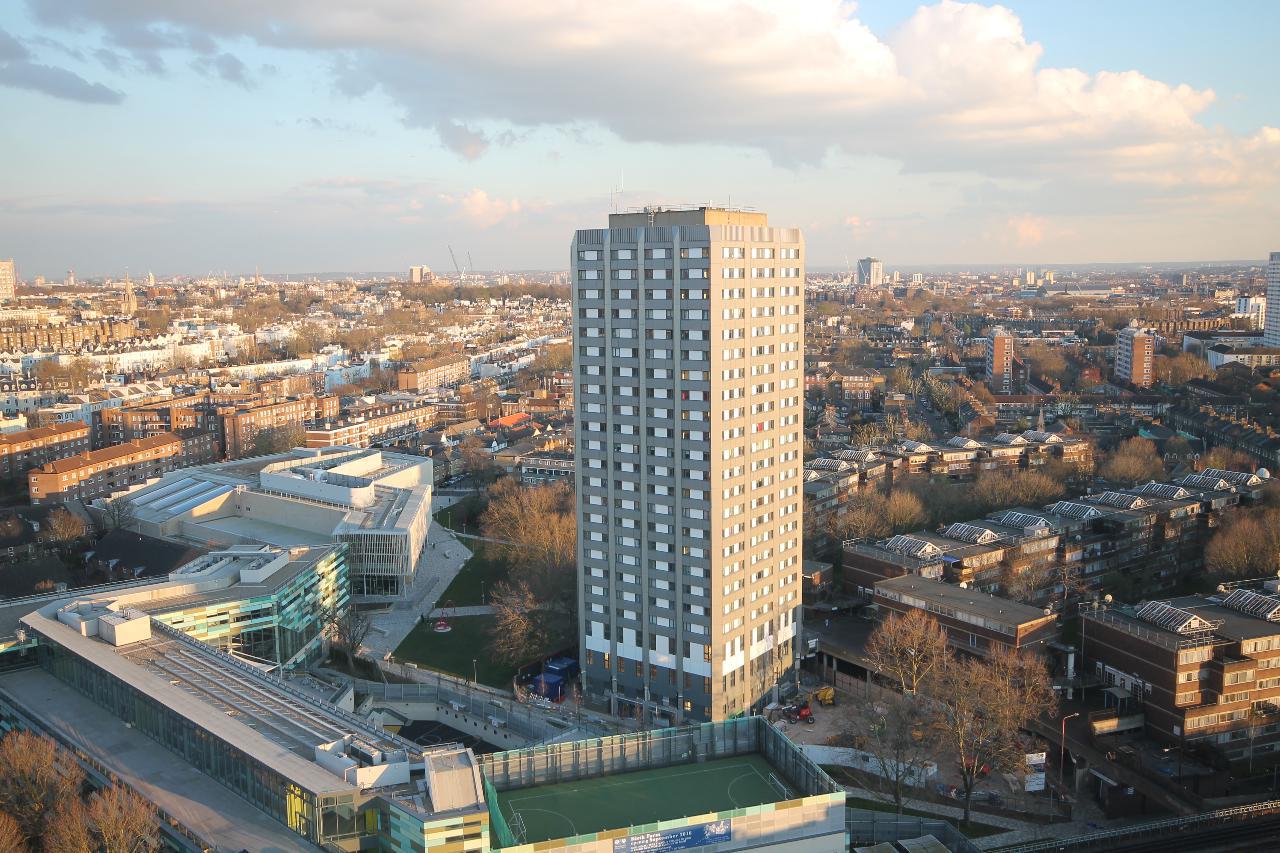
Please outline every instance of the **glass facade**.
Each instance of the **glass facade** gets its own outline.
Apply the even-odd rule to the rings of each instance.
[[[320,614],[328,608],[342,609],[349,605],[351,592],[346,546],[339,544],[306,570],[301,572],[271,595],[231,600],[152,614],[155,619],[200,641],[227,651],[280,664],[287,669],[308,664],[312,647],[318,652],[319,642],[308,648],[321,632]]]
[[[298,834],[312,841],[321,841],[317,794],[301,787],[244,751],[214,735],[156,700],[46,638],[42,639],[37,651],[41,666],[61,680],[72,686],[124,721],[178,755],[195,768],[215,779]]]

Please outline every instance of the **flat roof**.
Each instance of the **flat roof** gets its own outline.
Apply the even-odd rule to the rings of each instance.
[[[904,576],[877,581],[875,585],[877,594],[883,591],[899,595],[909,595],[923,600],[932,605],[982,617],[987,620],[1015,626],[1052,617],[1039,608],[991,595],[972,588],[962,588],[955,584],[931,580],[913,575]]]
[[[71,742],[204,840],[224,850],[269,850],[281,853],[312,853],[319,849],[206,774],[194,771],[190,764],[65,683],[39,668],[0,673],[0,693],[36,718],[40,724]]]
[[[1192,595],[1173,599],[1169,602],[1171,606],[1186,610],[1210,621],[1221,621],[1221,625],[1214,629],[1213,634],[1235,641],[1280,635],[1280,623],[1275,623],[1249,615],[1199,596]]]
[[[316,794],[354,792],[356,787],[314,762],[314,747],[331,731],[351,732],[362,728],[337,716],[339,710],[316,703],[302,712],[291,711],[284,706],[301,704],[255,669],[152,620],[152,639],[117,648],[99,639],[86,637],[56,619],[57,602],[23,617],[22,622],[35,631],[226,742],[235,745],[300,786]],[[306,737],[313,737],[307,749],[301,747]],[[294,713],[305,713],[306,721],[298,719]]]

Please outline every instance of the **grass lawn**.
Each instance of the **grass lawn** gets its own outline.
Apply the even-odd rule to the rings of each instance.
[[[444,606],[448,603],[456,607],[481,605],[486,603],[496,584],[506,579],[511,566],[505,560],[488,556],[484,543],[473,540],[465,540],[464,544],[473,551],[473,555],[464,565],[458,574],[439,599],[439,606]],[[482,602],[482,592],[485,598]]]
[[[75,579],[64,561],[55,554],[44,554],[0,567],[0,596],[5,598],[27,596],[41,591],[36,587],[43,582],[49,582],[48,593],[53,591],[53,585],[60,582],[67,583],[69,587],[74,587],[80,582]]]
[[[494,616],[472,616],[451,619],[452,631],[442,634],[434,632],[431,621],[419,622],[394,652],[397,659],[413,662],[421,667],[438,670],[469,680],[473,677],[473,659],[476,676],[480,683],[502,689],[510,689],[516,668],[496,661],[488,650]]]
[[[434,515],[437,522],[443,526],[459,532],[479,534],[478,519],[486,507],[488,502],[486,497],[480,494],[475,494],[466,497],[453,504],[438,511]]]

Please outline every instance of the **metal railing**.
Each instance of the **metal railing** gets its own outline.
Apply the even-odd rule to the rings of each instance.
[[[416,701],[455,706],[461,711],[483,722],[492,717],[500,721],[503,728],[533,743],[551,741],[579,728],[586,735],[596,734],[596,727],[584,722],[545,712],[538,708],[520,703],[509,696],[462,683],[456,684],[442,679],[436,683],[389,683],[354,680],[355,691],[372,697],[374,706],[379,702]]]
[[[1002,848],[1002,853],[1030,853],[1087,847],[1149,835],[1155,835],[1238,820],[1255,818],[1280,813],[1280,800],[1272,800],[1254,804],[1232,807],[1181,817],[1169,818],[1131,826],[1066,838],[1038,841],[1019,846]]]

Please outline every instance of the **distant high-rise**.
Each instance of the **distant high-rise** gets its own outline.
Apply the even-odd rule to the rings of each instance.
[[[411,266],[409,269],[409,283],[414,284],[420,284],[431,281],[433,277],[432,271],[429,266],[422,265],[418,266]]]
[[[883,264],[879,258],[868,257],[859,260],[857,265],[858,283],[864,286],[879,287],[884,284]]]
[[[608,229],[577,230],[572,246],[578,533],[580,641],[586,693],[607,698],[615,709],[656,721],[714,720],[761,709],[793,671],[801,609],[804,245],[799,229],[770,227],[764,213],[704,207],[611,215]]]
[[[1280,347],[1280,252],[1271,252],[1267,269],[1266,308],[1263,345],[1267,347]]]
[[[1119,332],[1117,339],[1114,372],[1114,379],[1142,388],[1150,387],[1154,382],[1154,351],[1155,335],[1148,329],[1143,328],[1134,320],[1129,326]]]
[[[922,273],[911,273],[911,284],[922,284],[924,280],[924,277]]]
[[[9,301],[15,299],[16,279],[16,265],[13,259],[0,261],[0,301]]]
[[[1008,394],[1013,392],[1013,370],[1014,338],[1003,327],[997,326],[991,330],[986,343],[986,381],[993,392]]]
[[[76,284],[76,275],[74,270],[68,270],[67,274],[64,280],[64,285],[68,287],[74,287]]]

